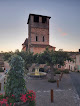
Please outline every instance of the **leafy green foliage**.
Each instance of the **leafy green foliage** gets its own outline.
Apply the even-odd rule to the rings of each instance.
[[[4,57],[3,57],[5,61],[8,61],[10,57],[15,53],[12,52],[7,52],[3,53]]]
[[[18,52],[20,51],[14,53],[20,56],[24,59],[25,62],[24,63],[26,69],[27,69],[32,65],[33,61],[33,53],[25,51],[24,53],[24,51]]]
[[[8,97],[8,104],[12,104],[12,106],[14,106],[15,101],[16,103],[15,98],[13,94],[12,96]]]
[[[55,83],[57,81],[55,80],[49,79],[48,82]]]
[[[11,68],[10,71],[8,73],[7,81],[6,85],[5,90],[6,95],[9,96],[14,95],[16,99],[16,101],[19,101],[20,97],[19,99],[21,93],[22,94],[23,92],[23,95],[26,91],[25,83],[24,76],[24,61],[21,56],[15,55],[13,55],[10,60],[10,62],[9,60]]]
[[[60,70],[56,70],[55,73],[56,74],[61,74],[61,71]]]
[[[13,53],[14,52],[8,52],[4,53],[4,60],[6,60],[10,61],[10,58],[11,56],[16,54],[17,55],[21,56],[24,60],[25,62],[24,63],[25,69],[29,70],[27,69],[33,64],[31,63],[36,63],[36,59],[35,59],[37,56],[37,54],[33,56],[33,53],[27,51],[23,51],[19,52],[19,50],[17,50]]]
[[[69,70],[67,69],[66,69],[61,72],[68,74],[69,74]]]
[[[47,49],[43,52],[45,53],[39,54],[38,59],[38,61],[37,62],[42,64],[47,63],[48,65],[52,65],[50,64],[54,65],[61,64],[59,65],[64,65],[64,61],[67,60],[71,59],[70,58],[68,54],[66,53],[68,52],[58,51],[52,51],[54,50],[50,51]]]
[[[35,101],[31,101],[29,104],[29,106],[36,106]]]
[[[38,59],[37,60],[39,61],[36,61],[40,64],[46,64],[50,66],[51,74],[51,78],[54,82],[54,73],[55,75],[54,70],[54,69],[57,64],[62,65],[64,65],[64,61],[67,60],[71,59],[70,58],[68,54],[66,53],[68,52],[58,51],[52,51],[54,50],[50,51],[49,51],[47,47],[45,51],[44,52],[44,53],[38,55]]]
[[[4,72],[5,71],[1,68],[0,67],[0,72]]]
[[[2,94],[0,94],[0,100],[4,98],[4,95]]]

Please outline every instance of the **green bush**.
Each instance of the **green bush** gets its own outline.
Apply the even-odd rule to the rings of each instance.
[[[60,74],[61,73],[60,70],[56,70],[55,73],[56,74]]]
[[[34,69],[33,67],[32,72],[35,72],[35,68]]]
[[[11,97],[9,96],[14,95],[15,96],[15,100],[18,101],[20,100],[20,94],[22,94],[26,93],[27,90],[25,85],[24,74],[24,61],[21,56],[16,55],[12,55],[14,56],[11,56],[10,62],[10,66],[11,68],[9,72],[8,73],[7,82],[5,86],[5,92],[6,96]]]
[[[55,83],[57,81],[55,80],[49,79],[48,82]]]
[[[35,106],[35,101],[31,101],[29,104],[29,106]]]
[[[0,72],[4,72],[5,71],[1,68],[0,67]]]
[[[0,100],[4,98],[4,95],[2,94],[0,94]]]
[[[9,59],[13,54],[13,52],[5,52],[3,57],[5,61],[8,61]]]
[[[63,69],[63,73],[68,74],[69,74],[69,70],[67,69],[65,69],[64,71]]]

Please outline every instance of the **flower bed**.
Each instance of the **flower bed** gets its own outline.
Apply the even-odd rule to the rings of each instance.
[[[35,92],[34,92],[31,90],[29,90],[29,92],[28,90],[26,94],[20,94],[20,101],[17,101],[16,103],[15,99],[15,95],[11,95],[10,97],[5,96],[7,95],[0,94],[0,105],[3,106],[35,106],[35,96],[36,98]]]

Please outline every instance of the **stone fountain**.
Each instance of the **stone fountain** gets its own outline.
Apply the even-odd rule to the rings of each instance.
[[[29,77],[36,78],[45,78],[47,74],[44,72],[39,72],[39,64],[36,64],[35,67],[35,72],[31,72],[27,74]]]

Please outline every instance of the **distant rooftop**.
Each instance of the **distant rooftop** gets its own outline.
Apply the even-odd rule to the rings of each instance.
[[[28,45],[28,39],[27,37],[22,45]]]
[[[50,20],[51,17],[50,16],[46,16],[37,14],[29,14],[29,15],[28,19],[27,24],[29,24],[30,17],[31,15],[35,16],[39,16],[49,18]]]

